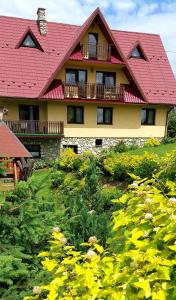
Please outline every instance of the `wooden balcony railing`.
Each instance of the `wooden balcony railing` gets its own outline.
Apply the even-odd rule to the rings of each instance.
[[[109,61],[111,58],[111,45],[105,45],[97,44],[99,45],[89,44],[82,44],[81,47],[82,54],[85,59],[93,59]]]
[[[30,120],[17,120],[19,121],[6,120],[5,122],[10,129],[16,134],[35,134],[33,135],[38,134],[44,135],[42,134],[55,135],[63,135],[64,131],[64,126],[63,122],[43,121],[45,122]]]
[[[96,99],[115,100],[123,100],[124,88],[123,86],[117,85],[110,87],[100,84],[96,84],[88,83],[86,84],[63,84],[64,90],[64,98],[72,98],[91,99]]]

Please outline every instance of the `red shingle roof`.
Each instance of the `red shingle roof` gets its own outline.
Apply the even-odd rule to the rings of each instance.
[[[48,30],[46,36],[41,36],[38,30],[37,21],[10,17],[0,17],[0,97],[47,98],[45,94],[60,68],[69,57],[85,31],[96,16],[98,16],[111,40],[115,43],[119,56],[119,60],[122,60],[144,100],[150,103],[165,104],[176,104],[176,83],[163,46],[159,35],[128,32],[124,31],[110,30],[98,8],[93,13],[82,26],[78,26],[52,22],[48,22]],[[16,48],[24,34],[29,28],[37,39],[44,51],[43,52],[37,49],[23,47]],[[139,42],[148,59],[148,61],[141,59],[129,58],[129,54],[137,43]]]
[[[24,146],[19,140],[6,125],[4,122],[0,121],[0,156],[4,155],[3,156],[11,158],[25,158],[32,157],[32,156],[27,150]]]

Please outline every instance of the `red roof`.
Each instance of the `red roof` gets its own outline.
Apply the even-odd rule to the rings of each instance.
[[[0,156],[3,156],[11,158],[31,158],[32,156],[27,150],[24,146],[19,140],[12,132],[7,126],[4,122],[0,121]]]
[[[110,30],[106,22],[99,9],[96,9],[93,13],[82,26],[78,26],[52,22],[48,22],[48,28],[46,36],[41,36],[38,30],[37,21],[10,17],[0,17],[0,97],[42,98],[50,98],[48,95],[48,89],[52,90],[51,87],[52,82],[65,61],[69,59],[76,46],[93,20],[97,17],[101,25],[102,30],[107,31],[106,34],[110,42],[116,46],[119,57],[116,61],[113,57],[111,63],[118,63],[123,62],[131,79],[132,79],[144,101],[149,103],[166,104],[176,104],[176,85],[173,73],[160,38],[158,35],[141,33],[128,32],[124,31]],[[37,49],[24,47],[18,48],[16,47],[29,29],[38,41],[41,46],[43,51]],[[147,59],[130,58],[130,53],[138,43],[146,55]],[[51,97],[53,100],[54,90]],[[76,59],[80,59],[79,54]]]

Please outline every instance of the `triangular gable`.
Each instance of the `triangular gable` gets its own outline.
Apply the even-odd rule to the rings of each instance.
[[[138,58],[143,59],[147,61],[148,61],[148,59],[142,46],[140,42],[136,42],[129,54],[128,57],[129,58]]]
[[[48,88],[57,75],[59,71],[64,64],[69,58],[72,53],[76,47],[87,30],[95,19],[97,18],[99,19],[99,23],[102,29],[103,33],[105,33],[106,38],[108,42],[114,45],[123,63],[125,63],[129,73],[133,79],[135,84],[141,95],[144,100],[146,100],[146,98],[143,92],[135,78],[135,77],[130,67],[117,42],[114,37],[112,32],[109,27],[109,26],[106,21],[99,8],[97,8],[88,18],[84,23],[78,30],[76,36],[74,37],[72,42],[67,52],[61,60],[55,70],[52,74],[52,75],[46,83],[39,95],[40,99],[45,93]]]
[[[43,51],[43,50],[40,44],[30,28],[29,26],[17,44],[15,48],[26,47],[35,48],[40,50]]]

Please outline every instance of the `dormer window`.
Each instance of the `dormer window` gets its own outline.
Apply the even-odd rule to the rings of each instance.
[[[142,55],[139,49],[137,48],[135,48],[132,53],[131,55],[132,57],[136,57],[141,58],[142,56]]]
[[[27,34],[27,35],[21,44],[22,47],[25,47],[38,48],[35,42],[30,34]]]
[[[138,58],[142,59],[147,60],[146,56],[143,51],[141,47],[139,46],[141,45],[137,45],[132,51],[130,56],[128,57],[133,58]]]
[[[31,30],[29,30],[18,43],[16,47],[17,48],[23,47],[34,48],[38,49],[42,51],[43,51],[43,50],[39,43],[34,35]]]

